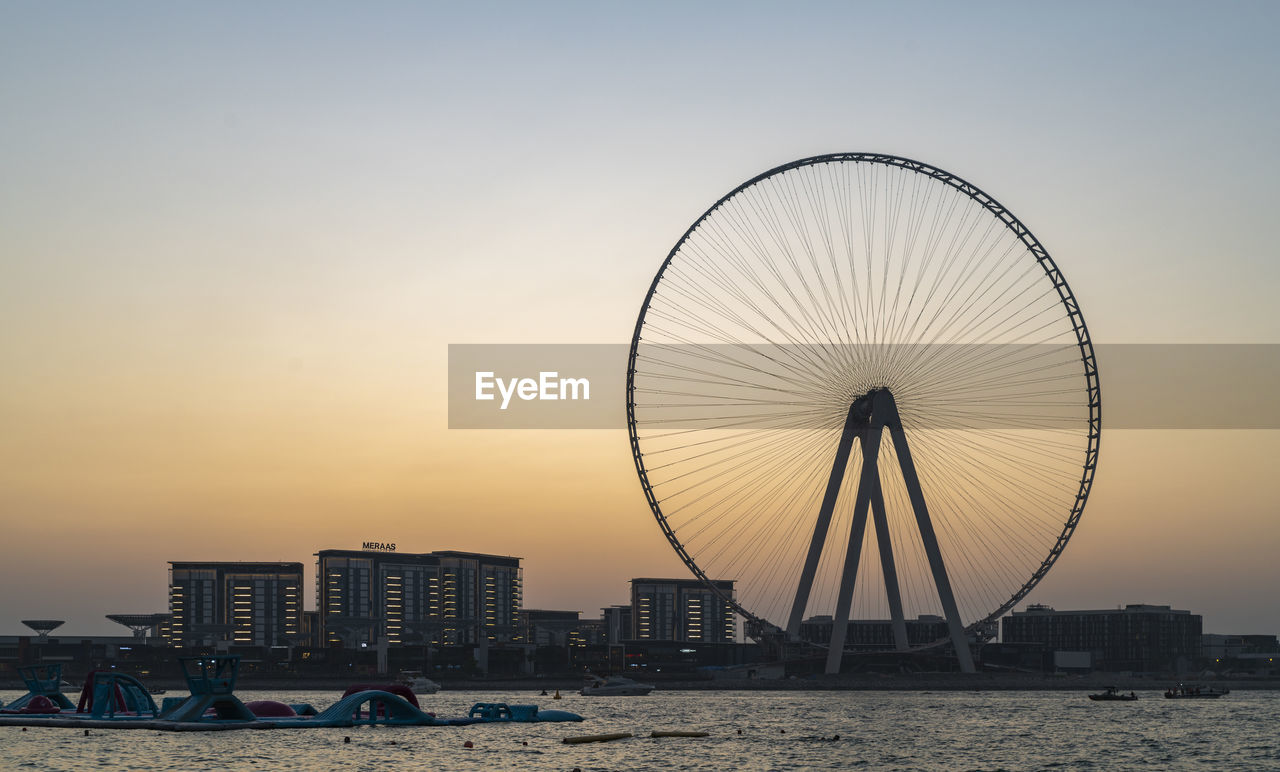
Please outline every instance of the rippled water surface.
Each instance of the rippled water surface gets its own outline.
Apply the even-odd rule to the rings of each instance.
[[[1163,699],[1159,692],[1142,692],[1134,703],[1092,703],[1080,692],[658,692],[646,697],[589,698],[571,694],[558,701],[528,693],[453,691],[422,697],[423,708],[443,716],[464,715],[474,701],[528,703],[582,713],[584,723],[477,725],[465,727],[364,728],[176,733],[139,730],[76,729],[0,727],[0,768],[29,769],[299,770],[409,768],[455,770],[521,769],[642,770],[821,769],[934,770],[1183,769],[1226,770],[1280,769],[1280,692],[1238,691],[1220,700],[1178,701]],[[240,698],[308,702],[322,709],[338,696],[313,692],[245,692]],[[600,744],[564,745],[565,736],[631,731],[633,738]],[[693,729],[711,732],[709,738],[648,738],[654,729]],[[6,702],[17,693],[0,695]]]

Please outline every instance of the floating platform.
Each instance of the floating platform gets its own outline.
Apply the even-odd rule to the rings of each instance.
[[[374,687],[346,695],[319,713],[308,705],[285,705],[281,703],[252,703],[257,712],[234,695],[240,657],[236,655],[179,658],[191,693],[187,698],[167,697],[159,708],[139,680],[123,674],[98,671],[89,675],[77,706],[60,692],[61,665],[21,669],[28,693],[0,711],[0,726],[132,729],[168,731],[206,731],[319,728],[366,726],[457,726],[484,723],[582,722],[581,715],[559,710],[540,710],[537,705],[509,705],[505,703],[476,703],[465,717],[437,718],[400,695]]]

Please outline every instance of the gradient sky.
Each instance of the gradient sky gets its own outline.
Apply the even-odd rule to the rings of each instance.
[[[626,343],[649,281],[676,239],[711,203],[748,177],[791,159],[833,151],[884,151],[933,163],[985,188],[1018,215],[1058,259],[1099,342],[1280,342],[1274,205],[1280,172],[1279,5],[1272,3],[366,3],[0,3],[0,570],[0,633],[13,634],[28,617],[68,619],[67,633],[124,633],[102,615],[165,610],[167,560],[299,560],[311,567],[315,550],[394,540],[402,550],[466,549],[523,556],[527,606],[584,610],[626,601],[629,577],[683,573],[640,494],[624,431],[451,431],[446,428],[445,369],[448,343]],[[1203,613],[1206,632],[1280,633],[1278,431],[1109,431],[1090,504],[1066,554],[1028,600],[1070,609],[1156,602]]]

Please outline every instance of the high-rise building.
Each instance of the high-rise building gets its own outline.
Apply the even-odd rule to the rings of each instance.
[[[302,564],[294,562],[187,562],[171,561],[169,573],[170,638],[174,646],[183,647],[215,644],[219,641],[229,641],[236,645],[259,646],[283,646],[301,632],[302,596]]]
[[[631,595],[632,639],[712,643],[735,642],[736,622],[732,606],[715,591],[699,580],[636,578],[631,581]],[[732,597],[734,581],[730,580],[716,580],[711,583],[726,596]]]
[[[354,646],[376,643],[380,636],[386,635],[390,643],[439,643],[442,614],[440,562],[434,555],[350,550],[323,550],[317,554],[317,609],[319,613],[319,638],[325,644]]]
[[[519,558],[455,551],[438,551],[430,553],[440,559],[444,603],[445,645],[477,643],[476,631],[479,627],[484,629],[489,640],[497,642],[512,642],[518,640],[522,602],[522,575]]]
[[[521,600],[520,558],[451,551],[427,553],[401,553],[384,551],[324,550],[317,553],[317,593],[321,640],[330,645],[374,644],[384,634],[391,644],[459,645],[477,643],[478,630],[484,628],[490,641],[507,642],[516,639]]]
[[[1201,654],[1202,616],[1164,606],[1132,604],[1121,609],[1057,611],[1047,606],[1033,604],[1002,619],[1002,643],[1042,643],[1051,651],[1090,652],[1095,667],[1106,670],[1155,671],[1172,671],[1180,669]]]

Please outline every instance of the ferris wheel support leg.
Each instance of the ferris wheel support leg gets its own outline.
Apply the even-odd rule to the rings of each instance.
[[[895,406],[889,427],[897,456],[938,593],[961,670],[965,673],[972,673],[976,671],[935,532],[933,527],[906,439]]]
[[[855,502],[848,547],[846,553],[840,588],[828,651],[825,674],[840,673],[854,590],[870,502],[875,486],[877,457],[882,433],[879,425],[873,425],[861,433],[863,461]]]
[[[906,651],[909,647],[904,615],[885,507],[881,483],[877,467],[872,483],[871,507],[891,617],[896,651]]]
[[[818,516],[802,573],[790,613],[787,628],[788,637],[794,640],[798,638],[800,625],[807,605],[819,561],[826,539],[835,504],[845,473],[853,442],[861,425],[856,403],[850,407],[842,432],[826,491]]]

